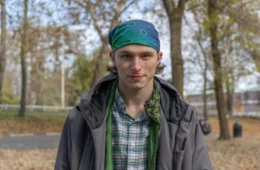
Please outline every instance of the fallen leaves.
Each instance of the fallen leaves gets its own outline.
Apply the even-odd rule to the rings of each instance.
[[[57,149],[52,149],[48,150],[29,150],[25,151],[5,150],[0,150],[0,169],[3,170],[53,170],[54,166]]]
[[[4,118],[0,119],[0,136],[5,136],[9,134],[33,133],[36,134],[44,134],[47,132],[61,132],[62,126],[64,124],[67,114],[47,114],[31,113],[22,118],[18,118],[18,117],[13,115],[13,114],[4,113],[0,113],[1,116],[5,116]]]
[[[233,139],[225,141],[211,140],[207,140],[206,136],[206,141],[211,159],[215,170],[260,170],[259,161],[260,163],[260,134],[253,134],[255,135],[250,134],[245,136],[241,138]]]

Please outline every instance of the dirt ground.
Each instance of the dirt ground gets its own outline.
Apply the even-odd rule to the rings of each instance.
[[[205,138],[211,159],[215,170],[260,170],[260,133],[258,134],[246,134],[241,138],[232,139],[227,141],[222,141],[216,140],[217,136],[212,134],[212,135]]]
[[[218,136],[218,122],[216,118],[209,118],[212,125],[212,132],[209,136],[205,136],[205,141],[206,141],[210,156],[215,170],[260,170],[260,119],[244,118],[238,118],[229,120],[230,132],[232,132],[232,125],[234,121],[238,120],[242,123],[243,127],[243,137],[239,138],[235,138],[226,141],[222,141],[216,140]],[[49,150],[34,150],[26,151],[4,150],[0,150],[0,169],[3,170],[53,170],[57,149],[51,149]]]

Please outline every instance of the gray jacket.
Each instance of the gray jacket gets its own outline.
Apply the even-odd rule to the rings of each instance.
[[[62,131],[60,142],[55,165],[55,170],[104,170],[105,149],[106,129],[106,117],[105,113],[106,105],[109,93],[109,89],[112,83],[117,77],[112,75],[110,75],[103,78],[81,101],[70,113],[67,118]],[[161,97],[161,117],[162,129],[159,141],[160,142],[157,157],[157,170],[209,170],[213,169],[199,124],[198,123],[198,118],[193,108],[181,100],[175,88],[165,81],[156,77],[155,78],[160,83],[161,89],[160,93]]]

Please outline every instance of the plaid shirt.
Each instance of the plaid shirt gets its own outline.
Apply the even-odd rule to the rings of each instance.
[[[146,113],[142,113],[140,116],[135,119],[130,116],[126,111],[126,107],[120,94],[117,88],[115,95],[115,100],[113,105],[112,124],[112,147],[113,169],[116,170],[143,170],[147,169],[147,150],[148,144],[149,126],[150,118]]]

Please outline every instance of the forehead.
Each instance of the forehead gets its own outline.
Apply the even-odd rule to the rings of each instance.
[[[143,45],[136,44],[132,44],[130,45],[129,45],[122,47],[117,50],[116,49],[116,53],[129,53],[133,54],[146,53],[157,53],[157,51],[151,47],[150,47]]]

